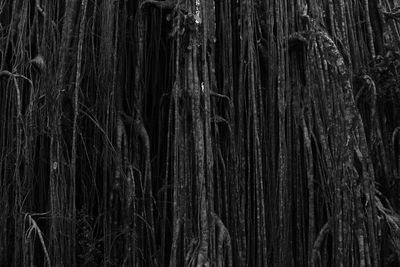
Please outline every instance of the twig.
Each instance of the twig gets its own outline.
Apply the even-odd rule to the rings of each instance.
[[[314,266],[316,265],[317,257],[319,258],[320,256],[319,249],[320,251],[321,246],[326,234],[329,232],[330,224],[328,221],[322,228],[319,233],[319,234],[314,243],[312,253],[312,261],[311,261]]]
[[[228,96],[214,92],[215,91],[211,91],[210,93],[210,97],[211,96],[224,99],[229,101],[230,102],[231,100]]]
[[[45,19],[47,18],[47,14],[41,6],[40,1],[41,0],[36,0],[36,7],[39,12]],[[57,27],[56,23],[52,20],[51,21],[52,25],[55,27]]]
[[[33,230],[35,230],[39,237],[41,245],[42,245],[48,266],[51,266],[51,263],[49,255],[43,238],[42,233],[40,229],[35,221],[31,216],[32,215],[26,215],[28,218],[30,225],[31,225],[26,235],[26,239],[29,239],[31,234]]]

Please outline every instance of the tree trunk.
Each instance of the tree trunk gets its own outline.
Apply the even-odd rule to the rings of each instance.
[[[273,0],[208,1],[204,0],[70,1],[0,1],[0,225],[0,266],[7,266],[390,266],[400,265],[399,217],[400,125],[400,94],[398,89],[400,66],[399,1],[338,0],[303,1]]]

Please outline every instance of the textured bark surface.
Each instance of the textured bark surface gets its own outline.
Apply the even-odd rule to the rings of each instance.
[[[88,1],[0,0],[0,266],[229,266],[398,266],[400,262],[400,88],[400,1],[334,0],[141,0],[131,1],[97,0]]]

